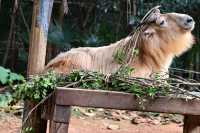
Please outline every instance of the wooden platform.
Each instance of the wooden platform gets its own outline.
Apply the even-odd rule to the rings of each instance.
[[[65,88],[59,87],[56,91],[54,96],[44,105],[43,115],[42,116],[44,119],[51,120],[50,128],[52,133],[67,133],[70,116],[70,106],[93,107],[100,108],[104,108],[124,110],[140,111],[151,112],[170,113],[181,114],[185,116],[184,125],[184,133],[200,133],[200,100],[188,100],[181,98],[176,98],[160,97],[153,99],[149,99],[145,101],[143,105],[139,104],[139,100],[131,94],[127,93],[109,91],[95,90],[78,89],[72,88]]]

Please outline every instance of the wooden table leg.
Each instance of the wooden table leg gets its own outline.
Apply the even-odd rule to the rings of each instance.
[[[185,115],[184,118],[184,124],[183,133],[200,133],[200,116],[189,115]]]
[[[55,105],[54,110],[53,116],[53,120],[50,123],[49,133],[68,133],[68,129],[69,123],[71,112],[70,106],[63,106]]]
[[[51,121],[50,126],[50,132],[48,133],[68,133],[68,129],[69,123],[61,123],[53,121]]]

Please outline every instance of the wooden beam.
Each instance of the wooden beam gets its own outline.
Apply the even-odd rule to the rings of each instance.
[[[49,131],[49,133],[68,133],[69,123],[65,124],[67,123],[60,123],[52,121],[51,120]]]
[[[188,115],[184,116],[184,124],[183,133],[200,133],[200,116],[199,116]]]
[[[53,121],[63,123],[67,123],[70,121],[66,118],[69,118],[71,114],[71,110],[70,106],[68,107],[69,106],[65,106],[55,105],[54,110],[53,117]]]
[[[139,100],[132,95],[133,94],[118,92],[107,91],[97,90],[87,90],[83,89],[67,88],[58,87],[55,96],[56,94],[56,104],[59,105],[73,106],[92,107],[106,108],[115,109],[125,110],[142,111],[152,112],[169,113],[185,114],[196,115],[200,115],[200,100],[188,100],[181,98],[175,98],[161,97],[153,99],[150,99],[145,102],[143,106],[139,105]]]
[[[69,122],[70,120],[71,110],[70,106],[63,106],[55,105],[54,110],[53,116],[53,120],[51,120],[50,125],[50,133],[68,133]]]

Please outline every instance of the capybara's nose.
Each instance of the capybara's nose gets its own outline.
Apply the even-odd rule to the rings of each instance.
[[[188,16],[188,18],[186,20],[187,23],[190,23],[194,21],[192,17]]]

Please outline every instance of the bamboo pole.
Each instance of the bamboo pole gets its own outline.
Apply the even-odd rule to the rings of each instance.
[[[43,71],[45,64],[46,49],[48,32],[49,24],[50,19],[54,0],[34,0],[32,19],[32,23],[30,39],[29,51],[28,64],[28,76],[32,75],[37,74]],[[41,110],[39,107],[30,117],[28,122],[24,125],[23,129],[29,127],[33,128],[34,132],[37,133],[44,133],[46,130],[46,121],[42,120],[41,117]],[[26,101],[25,104],[23,116],[23,120],[25,120],[27,116],[29,111],[35,106],[35,103],[29,102],[31,101]]]

